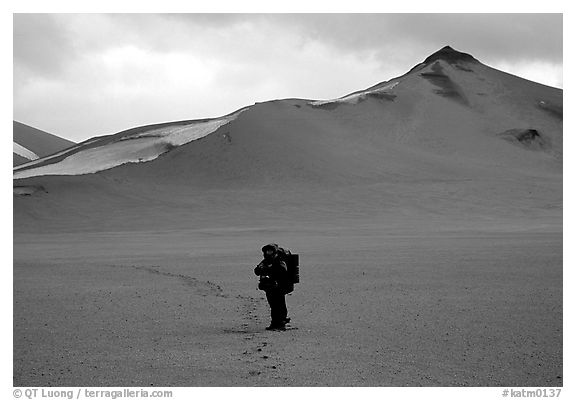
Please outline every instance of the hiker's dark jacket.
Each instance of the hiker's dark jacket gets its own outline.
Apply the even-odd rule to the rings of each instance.
[[[285,291],[286,287],[288,284],[288,271],[286,263],[277,256],[271,259],[264,259],[258,264],[254,270],[255,274],[261,277],[261,283],[264,276],[269,278],[268,283],[268,288],[262,290],[277,290]],[[266,278],[263,280],[266,281]]]

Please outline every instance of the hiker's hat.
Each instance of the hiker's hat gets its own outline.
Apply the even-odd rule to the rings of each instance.
[[[272,250],[275,254],[278,250],[278,245],[274,243],[270,243],[262,247],[262,252],[264,253],[268,250]]]

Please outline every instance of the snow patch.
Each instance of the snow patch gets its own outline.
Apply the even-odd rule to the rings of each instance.
[[[35,160],[39,158],[39,156],[30,150],[19,144],[15,142],[13,142],[13,153],[15,153],[20,156],[29,160]]]
[[[243,110],[225,117],[200,122],[195,122],[185,125],[174,125],[155,129],[134,135],[123,137],[111,143],[79,151],[56,163],[23,170],[16,170],[13,175],[14,179],[45,175],[79,175],[93,173],[112,168],[127,163],[136,163],[152,161],[175,146],[180,146],[206,136],[234,120]]]
[[[336,99],[326,100],[322,100],[309,102],[310,105],[315,106],[321,106],[326,104],[337,103],[341,103],[356,104],[363,99],[366,95],[380,93],[384,93],[388,92],[400,83],[398,82],[394,82],[375,89],[360,92],[352,94]]]
[[[36,159],[24,164],[19,165],[13,168],[14,171],[17,171],[23,168],[30,168],[31,166],[46,162],[46,161],[51,159],[56,158],[64,154],[69,153],[80,147],[84,146],[88,144],[88,142],[76,145],[65,149],[51,155]]]

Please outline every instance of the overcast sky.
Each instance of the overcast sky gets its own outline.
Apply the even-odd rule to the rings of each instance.
[[[170,121],[220,116],[256,102],[291,97],[314,99],[336,98],[403,74],[432,53],[446,45],[471,54],[485,64],[540,83],[562,88],[562,14],[178,14],[174,15],[160,14],[14,14],[14,119],[77,142],[94,136],[115,133],[135,126]]]

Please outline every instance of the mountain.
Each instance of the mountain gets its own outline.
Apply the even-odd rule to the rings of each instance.
[[[472,56],[446,46],[403,75],[336,99],[326,100],[286,99],[258,103],[219,118],[159,124],[131,129],[112,135],[90,139],[54,156],[43,158],[14,169],[15,194],[14,211],[20,227],[33,226],[35,219],[45,220],[48,226],[64,226],[70,229],[111,229],[120,224],[136,229],[152,226],[199,225],[250,225],[264,217],[283,224],[313,223],[346,224],[352,221],[406,227],[407,221],[416,226],[428,219],[433,227],[469,224],[489,225],[507,222],[508,226],[524,226],[527,220],[537,227],[561,224],[562,186],[562,90],[535,83],[489,67]]]
[[[47,156],[73,146],[75,143],[70,141],[24,124],[17,121],[13,121],[13,162],[14,166],[20,165],[39,158]]]

